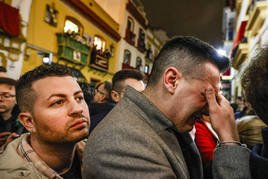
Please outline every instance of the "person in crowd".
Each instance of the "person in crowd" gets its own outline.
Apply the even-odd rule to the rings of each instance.
[[[246,144],[249,149],[250,149],[257,144],[259,144],[263,143],[262,135],[261,132],[262,128],[267,127],[267,125],[256,115],[248,115],[244,116],[238,120],[236,120],[237,127],[239,135],[240,141],[245,144]]]
[[[101,83],[96,86],[94,95],[93,99],[93,103],[105,103],[109,101],[111,101],[111,96],[112,84],[110,82],[106,81],[102,82],[104,83]]]
[[[23,126],[22,126],[18,120],[18,115],[20,111],[19,110],[17,104],[16,106],[15,91],[15,87],[16,81],[13,79],[4,77],[0,77],[0,145],[4,148],[8,143],[21,134],[27,131],[26,130]]]
[[[266,125],[268,125],[268,46],[261,48],[251,60],[251,62],[244,71],[241,78],[242,86],[244,90],[245,96],[247,100],[251,105],[255,112]],[[250,157],[250,169],[252,178],[257,179],[268,178],[268,127],[262,129],[263,144],[259,144],[253,147]]]
[[[123,98],[126,86],[128,85],[134,88],[138,91],[143,91],[144,89],[143,76],[140,71],[136,70],[128,69],[124,69],[115,73],[112,80],[112,89],[111,96],[114,102],[117,103]]]
[[[78,81],[78,83],[83,92],[84,96],[84,98],[88,106],[90,106],[91,101],[92,101],[94,96],[94,92],[92,88],[89,83],[82,81]]]
[[[251,115],[255,113],[254,112],[251,107],[250,103],[246,101],[245,100],[241,106],[242,106],[241,108],[243,109],[240,111],[238,111],[234,113],[235,117],[236,120],[243,117],[247,115]]]
[[[214,153],[213,166],[213,172],[214,178],[249,178],[249,150],[241,145],[235,125],[233,111],[228,101],[219,92],[220,73],[224,71],[229,65],[229,58],[219,55],[215,49],[206,43],[193,37],[176,37],[166,43],[161,50],[154,62],[152,71],[147,85],[144,91],[140,92],[129,86],[125,88],[124,97],[102,121],[89,137],[85,148],[83,164],[84,165],[83,178],[179,178],[184,179],[189,178],[193,179],[198,178],[203,178],[203,172],[201,158],[197,148],[189,133],[196,121],[200,119],[203,114],[210,116],[212,126],[216,132],[220,141]]]
[[[211,125],[211,121],[209,117],[210,116],[203,115],[201,119],[196,122],[194,126],[196,131],[195,134],[195,142],[201,155],[203,165],[204,177],[204,178],[208,179],[212,179],[212,167],[213,153],[219,140],[219,139],[216,133],[213,129]]]
[[[1,66],[0,67],[0,77],[4,77],[8,78],[7,71],[5,67]]]
[[[116,104],[112,102],[111,95],[112,85],[110,82],[106,81],[103,81],[105,82],[99,84],[95,89],[95,93],[93,99],[93,103],[90,104],[90,117],[91,121],[90,132],[90,134],[93,130],[98,124],[110,111],[114,106]]]
[[[235,102],[237,105],[237,110],[234,112],[238,112],[243,110],[244,106],[244,98],[241,97],[243,96],[238,96],[235,101]]]
[[[66,178],[81,178],[81,160],[83,149],[85,144],[82,140],[88,136],[89,124],[90,124],[88,107],[84,99],[82,91],[69,69],[60,65],[54,64],[52,65],[42,65],[28,72],[21,77],[16,86],[16,96],[17,102],[21,111],[19,115],[19,120],[29,132],[23,135],[9,143],[3,153],[0,154],[0,176],[3,178],[55,178],[59,179]]]

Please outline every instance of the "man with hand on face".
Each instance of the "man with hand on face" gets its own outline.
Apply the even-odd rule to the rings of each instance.
[[[248,164],[249,156],[249,150],[240,144],[235,124],[233,111],[228,101],[219,93],[220,73],[224,71],[229,65],[229,58],[219,55],[215,49],[206,43],[192,37],[176,37],[168,42],[164,45],[154,63],[150,78],[145,90],[141,93],[131,87],[127,87],[124,92],[124,97],[103,120],[88,138],[84,155],[84,163],[83,178],[173,178],[188,179],[203,178],[202,164],[199,152],[189,133],[195,123],[203,114],[210,115],[212,126],[218,135],[220,143],[217,147],[214,154],[213,169],[214,178],[249,178],[249,168]]]
[[[81,157],[85,143],[81,140],[88,136],[89,126],[89,116],[88,107],[84,99],[82,91],[69,70],[65,66],[56,65],[42,65],[33,70],[26,73],[20,78],[16,86],[16,96],[17,102],[21,111],[19,115],[19,120],[30,133],[22,135],[8,144],[6,149],[0,156],[0,175],[3,178],[15,178],[19,177],[30,178],[81,178]]]

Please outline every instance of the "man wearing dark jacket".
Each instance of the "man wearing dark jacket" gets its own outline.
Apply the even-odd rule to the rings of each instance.
[[[92,133],[91,132],[97,125],[110,111],[114,106],[115,104],[112,100],[110,96],[112,88],[112,84],[110,82],[106,81],[103,81],[105,82],[99,84],[95,89],[95,93],[93,99],[93,103],[91,103],[89,108],[90,110],[90,120],[91,118],[90,132],[88,133]]]
[[[21,125],[17,118],[20,111],[19,110],[18,106],[16,105],[15,92],[15,85],[16,81],[10,78],[2,77],[0,77],[0,146],[9,142],[14,138],[21,134],[21,133],[26,132],[25,128]]]

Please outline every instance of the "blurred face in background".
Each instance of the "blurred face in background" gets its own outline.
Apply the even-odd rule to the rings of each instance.
[[[10,85],[6,84],[0,84],[0,113],[3,113],[12,111],[13,108],[16,103],[15,94],[15,86]]]
[[[101,103],[105,102],[105,101],[107,97],[107,95],[104,89],[104,84],[102,84],[95,89],[95,93],[93,98],[93,102],[96,103]]]
[[[132,87],[138,91],[141,92],[143,91],[145,87],[144,88],[144,84],[142,80],[132,79],[134,78],[127,78],[129,79],[125,79],[122,84],[123,88],[119,91],[117,91],[113,90],[112,92],[112,96],[113,100],[117,103],[124,97],[124,94],[126,86],[128,86],[128,85]]]

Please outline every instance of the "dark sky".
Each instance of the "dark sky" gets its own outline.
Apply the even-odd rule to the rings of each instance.
[[[169,37],[177,35],[189,35],[197,37],[213,45],[217,48],[222,44],[222,34],[221,30],[222,22],[222,16],[224,4],[225,1],[221,0],[140,0],[143,2],[145,11],[149,20],[150,26],[155,27],[159,27],[166,31]]]

